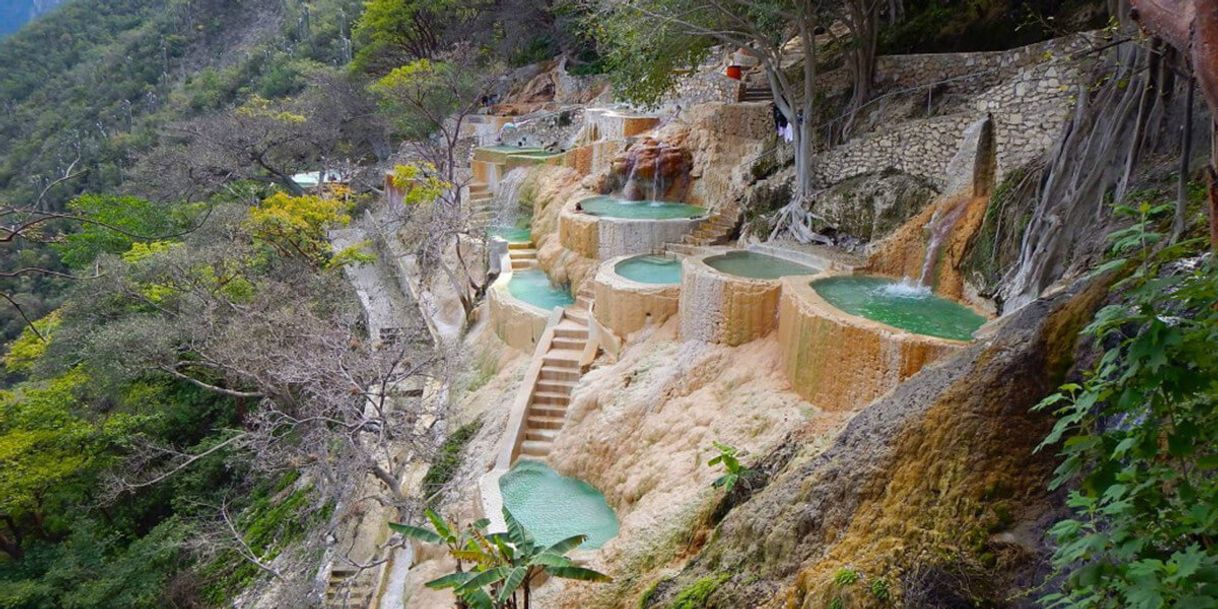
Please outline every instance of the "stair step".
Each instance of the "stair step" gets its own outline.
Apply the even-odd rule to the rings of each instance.
[[[566,393],[570,395],[577,383],[554,379],[547,380],[539,380],[533,389],[538,392],[559,393]]]
[[[521,443],[521,454],[529,456],[543,457],[549,454],[553,443],[546,441],[539,441],[527,440]]]
[[[509,250],[531,250],[535,252],[535,245],[531,242],[509,242],[508,247]]]
[[[557,430],[561,429],[565,422],[565,418],[557,416],[548,416],[534,415],[529,416],[527,420],[529,427],[539,429],[552,429]]]
[[[585,326],[587,322],[587,311],[569,308],[565,310],[565,318],[572,320]]]
[[[588,330],[586,328],[578,328],[562,327],[560,326],[555,328],[555,338],[572,339],[577,340],[586,341],[589,335]]]
[[[529,406],[528,417],[538,417],[548,419],[556,419],[565,420],[566,412],[566,406],[553,404],[533,404]]]
[[[580,377],[580,373],[577,369],[552,367],[548,366],[543,366],[540,371],[539,379],[544,380],[578,381]]]
[[[568,339],[555,337],[551,344],[551,348],[556,349],[583,350],[586,344],[586,339]]]
[[[531,404],[540,405],[558,405],[565,406],[569,404],[571,397],[569,393],[544,393],[538,392],[531,395]]]
[[[525,437],[527,441],[539,441],[552,442],[556,439],[560,432],[556,429],[541,429],[531,428],[526,430]]]
[[[579,366],[579,362],[573,359],[562,357],[557,357],[550,355],[546,355],[542,357],[543,367],[548,367],[564,369],[578,370]]]
[[[526,261],[512,260],[512,270],[519,270],[531,268],[535,266],[535,262],[531,261]]]

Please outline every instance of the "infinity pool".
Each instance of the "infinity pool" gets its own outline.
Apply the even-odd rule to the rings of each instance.
[[[658,220],[671,219],[685,219],[698,217],[707,213],[704,208],[683,203],[647,200],[639,201],[633,201],[611,196],[598,196],[581,201],[580,206],[584,212],[595,215],[618,218]]]
[[[838,276],[815,281],[811,285],[819,295],[832,305],[846,312],[918,334],[947,339],[966,341],[971,340],[972,334],[986,322],[986,318],[961,304],[936,296],[928,289],[881,277],[865,276]]]
[[[674,258],[666,256],[646,255],[640,255],[619,262],[614,268],[615,272],[625,278],[642,283],[653,284],[675,284],[681,282],[681,262]]]
[[[588,540],[579,548],[588,549],[598,548],[617,535],[619,526],[615,513],[598,490],[585,482],[560,475],[540,461],[520,460],[499,482],[504,506],[535,538],[539,545],[547,546],[572,536],[581,534],[588,535]]]
[[[545,309],[552,309],[556,307],[565,307],[573,304],[574,300],[568,288],[554,285],[544,271],[537,268],[531,268],[513,272],[512,277],[507,286],[510,294],[516,298]]]
[[[752,279],[772,280],[791,275],[809,275],[816,274],[817,270],[807,266],[772,256],[749,251],[738,250],[729,252],[721,255],[709,257],[704,260],[706,264],[724,273]]]

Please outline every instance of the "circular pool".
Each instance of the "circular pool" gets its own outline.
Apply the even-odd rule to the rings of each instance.
[[[733,251],[705,258],[704,263],[720,272],[749,279],[774,280],[791,275],[812,275],[818,271],[807,266],[772,256],[750,251]]]
[[[629,280],[647,284],[664,285],[681,283],[681,264],[678,259],[668,256],[646,255],[632,257],[617,263],[614,268],[617,274]]]
[[[592,215],[616,218],[654,220],[687,219],[704,215],[707,211],[702,207],[676,202],[646,200],[633,201],[611,196],[598,196],[579,201],[579,207],[583,212]]]
[[[597,489],[578,479],[562,476],[541,462],[521,459],[498,481],[504,507],[533,535],[537,543],[544,547],[575,535],[588,535],[587,541],[579,547],[586,549],[598,548],[618,534],[619,525],[615,513]]]
[[[544,309],[552,309],[556,307],[565,307],[573,304],[574,300],[568,288],[554,285],[544,271],[537,268],[531,268],[513,272],[507,287],[510,294],[520,300]]]
[[[987,321],[983,316],[960,304],[935,295],[928,289],[881,277],[852,275],[831,277],[814,281],[811,286],[826,301],[844,312],[918,334],[952,340],[971,341],[972,334]]]

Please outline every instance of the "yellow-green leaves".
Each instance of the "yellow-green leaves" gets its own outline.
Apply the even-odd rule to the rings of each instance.
[[[330,247],[326,237],[326,230],[347,225],[351,221],[348,204],[338,200],[306,195],[295,198],[281,192],[267,198],[257,207],[250,210],[246,225],[255,241],[271,248],[283,257],[303,259],[318,269],[326,266],[330,258]]]
[[[290,124],[303,124],[308,120],[305,116],[276,108],[272,102],[258,95],[254,95],[244,104],[236,110],[237,115],[246,118],[268,118],[280,122]]]
[[[396,165],[392,176],[393,186],[403,193],[403,204],[410,205],[432,203],[451,187],[450,183],[438,177],[435,166],[429,163]]]
[[[10,343],[8,352],[2,360],[6,370],[11,373],[22,373],[29,372],[37,362],[45,353],[48,343],[52,334],[59,325],[61,320],[60,313],[56,311],[33,323],[34,328],[26,327],[17,339]]]

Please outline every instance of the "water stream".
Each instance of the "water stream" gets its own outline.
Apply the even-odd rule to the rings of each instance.
[[[919,285],[929,288],[933,288],[933,277],[943,246],[948,239],[968,208],[969,198],[961,197],[948,203],[948,207],[937,210],[926,226],[930,233],[923,263],[918,281]]]

